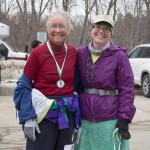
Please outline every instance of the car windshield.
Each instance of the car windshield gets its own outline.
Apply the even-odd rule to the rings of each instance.
[[[10,45],[5,41],[5,43],[7,43],[7,45],[11,50],[15,52],[20,52],[16,49],[15,49]]]

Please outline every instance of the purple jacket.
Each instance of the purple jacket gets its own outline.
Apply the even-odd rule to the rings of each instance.
[[[135,113],[136,109],[134,105],[133,105],[135,93],[134,95],[134,79],[133,74],[128,58],[126,54],[127,49],[125,49],[118,47],[114,45],[110,45],[112,46],[103,52],[103,53],[94,64],[93,64],[91,56],[88,49],[88,45],[86,45],[78,48],[77,53],[78,51],[77,58],[78,63],[79,67],[79,70],[83,86],[87,89],[92,88],[109,90],[113,90],[118,89],[119,93],[119,95],[100,96],[101,95],[95,94],[88,94],[83,92],[80,96],[81,102],[81,107],[82,119],[84,119],[93,122],[98,122],[110,120],[115,119],[120,119],[127,120],[131,122]]]

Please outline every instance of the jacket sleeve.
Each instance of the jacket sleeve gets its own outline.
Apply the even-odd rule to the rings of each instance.
[[[78,65],[79,59],[78,61],[79,57],[78,59],[79,51],[78,49],[77,52],[77,56],[75,68],[74,77],[74,91],[78,93],[79,94],[83,92],[84,90],[83,84],[82,83],[80,74],[79,69],[79,63]]]
[[[118,61],[117,78],[117,84],[119,92],[119,106],[118,119],[125,120],[129,121],[127,122],[132,122],[132,120],[135,114],[136,109],[134,105],[134,95],[135,97],[134,88],[134,78],[132,70],[130,64],[129,60],[126,54],[122,52],[118,57]]]
[[[84,90],[81,79],[78,66],[76,64],[75,70],[74,77],[75,75],[74,82],[74,91],[78,93],[79,94],[83,92]]]
[[[36,118],[36,114],[34,109],[32,105],[31,93],[31,89],[25,84],[19,80],[17,83],[17,86],[14,91],[14,95],[13,99],[15,104],[15,106],[18,111],[19,123],[21,124],[26,123],[24,122],[32,118]]]

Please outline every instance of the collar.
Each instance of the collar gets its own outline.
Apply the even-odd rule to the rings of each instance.
[[[93,46],[93,42],[91,41],[88,46],[90,52],[95,55],[101,55],[106,49],[110,47],[110,42],[108,41],[104,47],[100,50],[95,50]]]
[[[57,52],[64,51],[64,44],[62,45],[57,45],[54,43],[49,39],[50,44],[54,52]]]

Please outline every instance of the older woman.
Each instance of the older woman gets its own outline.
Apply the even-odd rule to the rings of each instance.
[[[128,140],[130,137],[129,129],[128,128],[128,124],[131,123],[135,113],[135,106],[133,105],[134,97],[134,84],[133,75],[128,58],[126,54],[127,50],[119,47],[111,43],[110,39],[113,31],[114,23],[112,17],[108,15],[99,15],[94,18],[92,25],[91,33],[92,41],[87,45],[82,46],[78,48],[77,58],[78,62],[79,70],[84,90],[80,95],[81,105],[81,113],[82,119],[81,124],[82,128],[81,133],[79,144],[75,149],[84,150],[129,150]]]
[[[79,117],[78,96],[74,94],[73,82],[74,78],[74,71],[76,59],[76,50],[74,46],[65,43],[70,27],[69,21],[65,12],[61,11],[58,11],[51,13],[47,22],[47,29],[49,38],[47,42],[33,49],[28,59],[22,76],[19,80],[16,88],[14,94],[14,101],[17,109],[20,123],[24,125],[23,130],[27,138],[26,150],[65,150],[72,149],[73,145],[73,135],[74,127],[78,128],[79,124]]]

